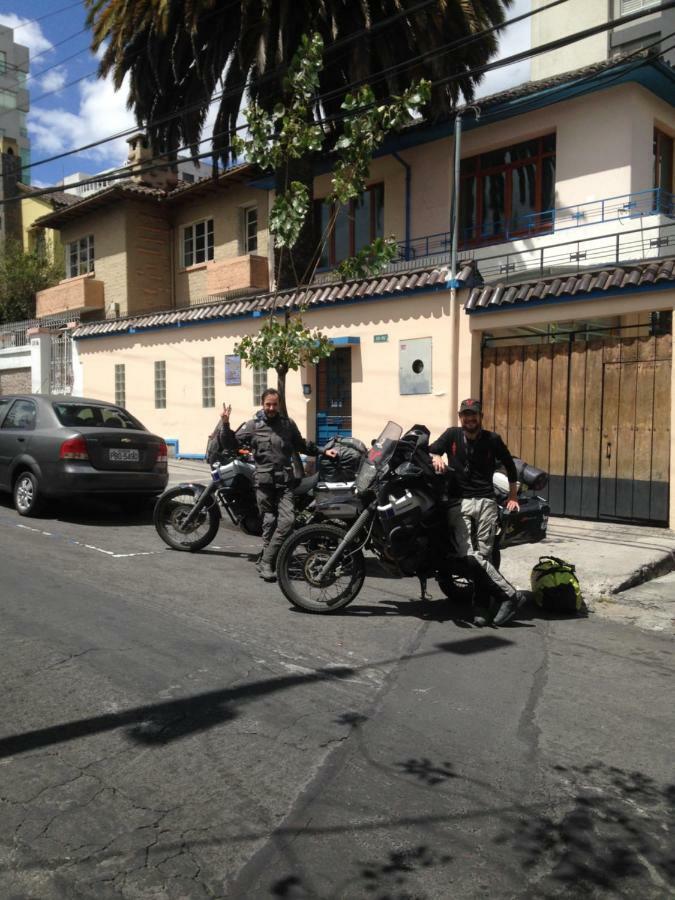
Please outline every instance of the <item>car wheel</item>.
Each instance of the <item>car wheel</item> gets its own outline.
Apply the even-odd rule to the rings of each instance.
[[[37,477],[30,471],[23,471],[18,476],[14,484],[13,495],[14,504],[18,513],[23,516],[32,516],[37,515],[42,506],[42,502],[39,492],[39,486]]]

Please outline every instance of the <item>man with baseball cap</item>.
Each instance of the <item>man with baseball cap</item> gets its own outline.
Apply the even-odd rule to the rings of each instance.
[[[429,445],[434,470],[440,474],[450,469],[454,473],[461,500],[450,507],[449,518],[458,552],[465,555],[473,555],[505,597],[493,619],[493,624],[502,625],[511,620],[525,599],[524,595],[515,589],[491,563],[498,520],[498,507],[494,496],[493,475],[500,464],[505,468],[510,488],[506,509],[510,511],[519,509],[517,497],[517,472],[511,455],[499,434],[482,429],[482,406],[478,399],[466,399],[461,402],[459,412],[461,427],[449,427],[438,439]],[[481,626],[487,623],[487,616],[477,610],[474,623]],[[447,463],[442,459],[444,453],[447,458]]]

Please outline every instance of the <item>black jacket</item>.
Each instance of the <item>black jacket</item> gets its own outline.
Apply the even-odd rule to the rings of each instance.
[[[250,445],[256,466],[256,482],[261,484],[274,479],[263,477],[292,470],[292,457],[293,451],[316,456],[318,449],[314,443],[303,439],[295,422],[291,419],[280,415],[267,419],[263,414],[258,414],[235,433],[228,424],[220,423],[218,435],[219,449],[233,450],[244,444]]]
[[[467,439],[460,427],[449,428],[435,441],[429,445],[429,452],[438,455],[446,454],[449,466],[454,474],[459,493],[462,498],[494,498],[492,478],[494,473],[501,465],[505,469],[509,482],[517,482],[516,468],[511,455],[499,434],[484,430],[472,441]]]

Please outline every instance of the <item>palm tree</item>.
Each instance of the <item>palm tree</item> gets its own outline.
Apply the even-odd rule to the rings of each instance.
[[[469,102],[480,79],[469,71],[486,63],[498,49],[494,32],[471,44],[442,53],[447,45],[501,23],[512,0],[291,0],[147,0],[86,0],[95,51],[106,44],[100,66],[101,75],[112,74],[118,89],[127,73],[130,77],[129,103],[140,123],[148,123],[148,135],[156,152],[172,154],[180,146],[197,147],[214,93],[222,91],[214,127],[213,156],[225,162],[232,158],[230,142],[242,106],[250,97],[269,110],[283,94],[284,72],[305,33],[319,32],[326,46],[325,65],[320,78],[321,111],[325,118],[338,114],[345,95],[355,82],[369,82],[378,100],[400,93],[415,79],[428,78],[433,82],[455,74],[457,79],[432,89],[431,116],[435,119],[446,117],[462,95]],[[302,272],[315,250],[312,241],[314,230],[310,215],[294,252],[296,271]],[[288,176],[312,186],[312,158],[295,161]],[[281,283],[293,280],[287,272]]]

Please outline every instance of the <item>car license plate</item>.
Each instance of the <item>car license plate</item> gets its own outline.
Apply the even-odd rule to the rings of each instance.
[[[109,449],[109,460],[119,462],[138,462],[140,458],[138,449]]]

